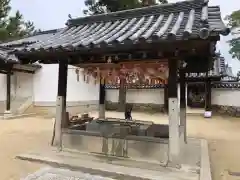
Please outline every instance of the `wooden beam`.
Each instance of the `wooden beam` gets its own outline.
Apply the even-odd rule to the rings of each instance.
[[[0,70],[0,74],[7,74],[9,72],[2,70]]]
[[[68,65],[67,60],[63,59],[62,61],[59,61],[58,81],[58,88],[56,106],[56,112],[55,129],[55,133],[54,131],[55,136],[54,140],[54,144],[58,149],[60,152],[62,149],[62,127],[64,120],[66,116],[66,99],[67,83],[67,79]]]
[[[100,81],[99,94],[99,118],[104,119],[105,119],[105,100],[106,96],[105,85],[105,79],[101,79]]]
[[[150,65],[162,64],[166,65],[168,64],[167,59],[158,59],[160,60],[153,59],[155,60],[151,59],[147,59],[149,60],[138,61],[140,60],[131,60],[115,62],[113,63],[114,62],[109,63],[106,61],[107,62],[97,63],[93,63],[95,62],[89,63],[75,64],[74,66],[82,68],[86,68],[97,67],[102,68],[100,67],[105,68],[119,68],[124,64],[129,65],[127,64],[131,65],[138,64],[143,65],[145,64]]]
[[[168,112],[168,84],[165,84],[164,89],[164,106],[165,112],[169,113]]]
[[[184,69],[183,66],[180,70],[179,74],[180,78],[180,135],[181,143],[187,143],[186,132],[186,121],[187,123],[186,118],[186,74]]]
[[[208,78],[205,82],[205,111],[207,112],[211,112],[211,82]]]
[[[11,107],[11,68],[12,68],[10,65],[8,71],[7,69],[6,80],[6,112],[10,113]]]
[[[34,74],[36,72],[34,71],[26,70],[13,68],[12,71],[15,72],[21,72],[30,74]]]
[[[59,59],[64,57],[70,59],[69,64],[76,64],[83,63],[96,62],[94,63],[105,61],[101,59],[102,55],[111,55],[120,54],[119,57],[126,60],[133,59],[137,59],[142,60],[146,57],[148,59],[153,59],[161,57],[168,58],[174,58],[176,48],[179,52],[178,56],[180,57],[192,54],[206,54],[206,56],[210,56],[209,47],[209,43],[217,40],[189,40],[187,41],[167,41],[146,43],[132,44],[114,45],[110,47],[80,47],[72,49],[50,49],[46,51],[44,50],[39,50],[31,52],[16,52],[16,54],[21,61],[26,63],[38,61],[39,59],[43,63],[57,63]],[[91,56],[95,57],[95,61],[88,59],[84,58],[84,56]],[[133,52],[139,52],[137,53],[132,53]]]

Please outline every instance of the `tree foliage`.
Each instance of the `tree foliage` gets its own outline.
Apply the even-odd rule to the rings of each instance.
[[[0,42],[3,42],[8,40],[20,38],[24,36],[29,35],[35,32],[35,28],[33,23],[29,21],[24,21],[23,16],[18,10],[14,15],[10,15],[11,8],[10,5],[10,0],[0,0]]]
[[[229,41],[230,47],[231,47],[229,52],[232,56],[234,58],[238,58],[236,59],[240,60],[240,37],[236,37],[238,38],[234,38]]]
[[[238,11],[231,12],[233,13],[229,15],[225,18],[228,22],[228,24],[232,29],[232,33],[235,37],[229,41],[230,46],[230,50],[229,53],[233,56],[231,57],[236,58],[240,60],[240,30],[240,10],[236,10]]]
[[[228,25],[232,28],[238,27],[240,24],[240,10],[236,10],[238,11],[231,12],[233,13],[225,17],[227,18],[224,18],[228,21]]]
[[[86,10],[84,10],[84,14],[91,15],[100,14],[110,12],[114,12],[129,9],[139,8],[140,7],[154,5],[161,3],[167,3],[167,0],[97,0],[85,0],[85,5],[86,5],[88,9]]]

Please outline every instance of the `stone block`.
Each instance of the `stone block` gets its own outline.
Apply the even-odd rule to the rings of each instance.
[[[96,120],[92,120],[89,124],[88,122],[86,126],[86,131],[99,132],[100,130],[99,122],[98,124]]]
[[[147,130],[147,136],[156,137],[165,138],[169,138],[169,127],[168,125],[158,124],[152,124]]]
[[[227,115],[235,117],[240,117],[240,107],[232,106],[216,105],[212,105],[213,112],[219,114]]]

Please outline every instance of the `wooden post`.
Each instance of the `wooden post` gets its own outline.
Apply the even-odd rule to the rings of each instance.
[[[210,118],[212,116],[211,105],[211,81],[208,77],[208,75],[206,75],[205,88],[205,110],[204,117],[206,118]]]
[[[177,74],[178,64],[178,60],[176,59],[169,59],[169,68],[168,87],[168,98],[169,104],[168,102],[169,110],[169,165],[174,166],[178,166],[179,162],[180,147],[179,138],[179,113],[178,102],[178,98],[177,94],[178,94]]]
[[[5,113],[8,114],[11,112],[11,69],[9,69],[6,75],[6,108]]]
[[[180,135],[181,143],[185,142],[185,143],[187,142],[186,135],[186,75],[184,70],[182,69],[181,68],[179,75],[180,73]]]
[[[67,88],[68,72],[68,64],[66,64],[65,66],[65,70],[64,68],[65,71],[66,69],[65,74],[63,77],[63,84],[65,85],[64,87],[64,91],[65,89],[63,96],[64,97],[63,100],[63,115],[62,124],[62,128],[67,128],[69,124],[68,120],[70,119],[68,118],[67,117]]]
[[[186,102],[186,110],[188,107],[188,83],[186,81],[185,85],[186,87],[185,91],[186,93],[185,92]],[[186,74],[185,73],[185,75],[186,75]]]
[[[126,80],[123,78],[121,78],[120,80],[119,95],[118,103],[119,101],[118,106],[118,111],[123,112],[125,111],[126,103],[126,89],[125,84]]]
[[[165,112],[169,113],[168,112],[168,84],[165,84],[164,89],[164,108]]]
[[[56,105],[56,113],[55,132],[55,136],[54,145],[59,149],[57,150],[62,150],[62,126],[64,122],[66,115],[64,114],[66,111],[66,101],[67,83],[68,64],[67,60],[62,60],[64,59],[60,60],[59,59],[59,63],[58,82],[58,89]]]
[[[99,118],[104,119],[105,119],[105,80],[103,79],[102,78],[100,82],[99,95]]]

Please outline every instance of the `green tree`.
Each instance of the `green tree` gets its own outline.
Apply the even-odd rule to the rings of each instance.
[[[10,0],[0,0],[0,41],[2,42],[7,41],[13,39],[21,38],[21,37],[29,35],[35,32],[35,28],[33,23],[29,21],[24,21],[23,16],[18,10],[14,15],[10,16],[9,14],[11,9],[10,4]]]
[[[84,10],[84,14],[92,15],[97,14],[105,13],[110,12],[114,12],[129,9],[137,8],[145,6],[155,5],[161,3],[167,3],[167,0],[97,0],[85,0],[85,5],[86,5],[88,9],[86,10]]]
[[[232,34],[234,35],[234,39],[233,37],[230,41],[228,41],[230,45],[230,49],[229,53],[231,54],[233,58],[236,58],[240,60],[240,10],[236,10],[238,11],[231,12],[233,13],[229,15],[225,18],[228,22],[229,27],[230,26],[232,30]]]

